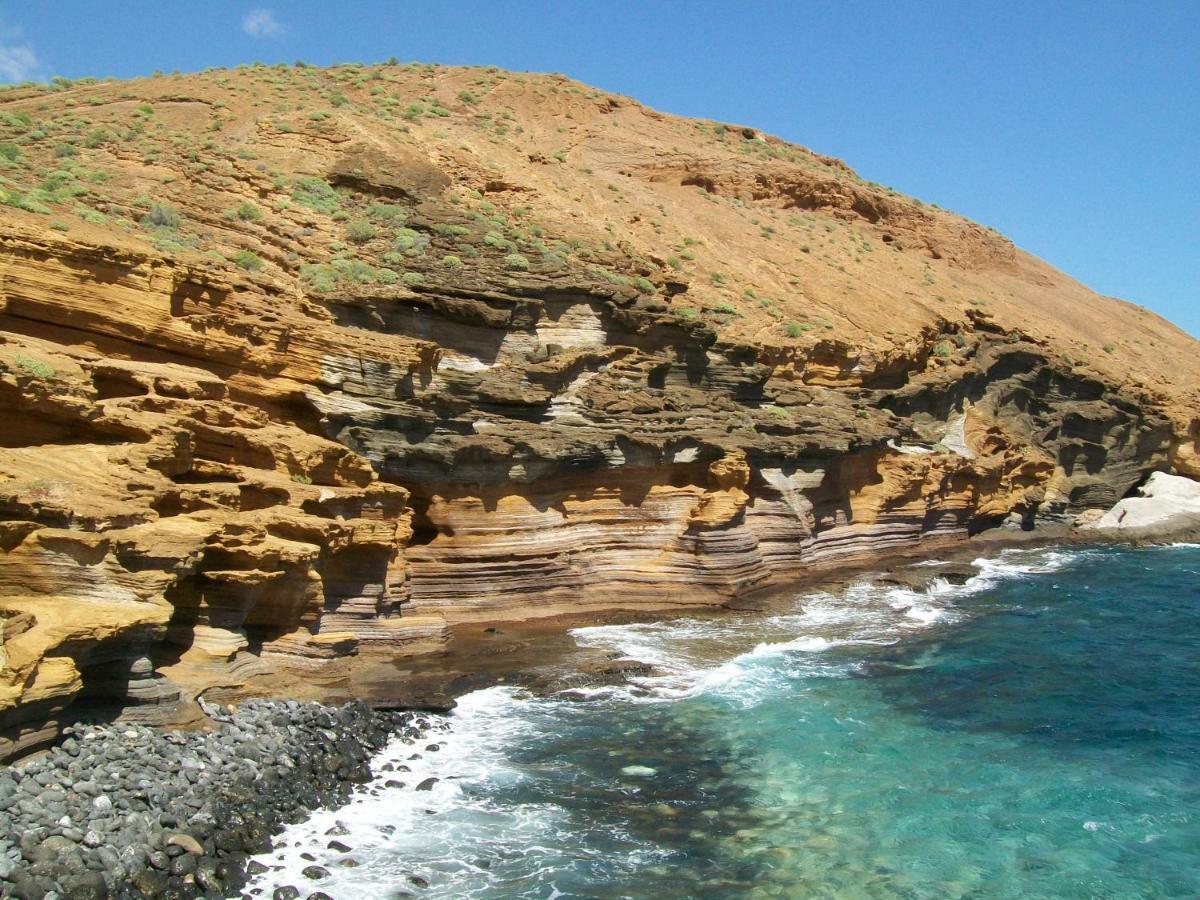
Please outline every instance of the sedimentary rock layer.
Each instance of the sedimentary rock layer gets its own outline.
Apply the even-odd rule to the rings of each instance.
[[[501,73],[383,66],[373,70],[255,70],[3,95],[6,210],[0,244],[0,755],[43,744],[68,720],[105,710],[149,722],[187,720],[198,691],[278,690],[356,652],[408,655],[439,649],[455,622],[523,618],[586,610],[714,604],[820,565],[1006,524],[1018,527],[1112,505],[1155,470],[1197,474],[1196,342],[1141,310],[1092,294],[987,230],[863,181],[842,165],[746,129],[717,131],[544,77],[514,83]],[[338,110],[297,130],[263,109],[273,91]],[[1098,325],[1076,313],[1109,320],[1113,343],[1096,347]],[[412,95],[421,113],[378,100]]]

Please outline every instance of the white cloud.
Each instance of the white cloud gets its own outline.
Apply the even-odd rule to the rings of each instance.
[[[18,82],[37,79],[40,71],[40,63],[31,45],[23,41],[20,29],[7,27],[0,20],[0,82]]]
[[[39,64],[36,55],[28,45],[0,45],[0,82],[19,82],[35,79],[39,68]]]
[[[285,33],[286,27],[277,19],[272,11],[265,9],[256,9],[249,12],[243,20],[242,25],[243,31],[252,37],[259,38],[271,38],[278,37]]]

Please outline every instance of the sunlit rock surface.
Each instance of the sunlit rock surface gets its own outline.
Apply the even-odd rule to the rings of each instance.
[[[863,180],[839,162],[746,128],[675,118],[559,78],[486,70],[387,65],[373,68],[261,68],[0,94],[3,199],[0,250],[0,756],[42,744],[80,712],[110,711],[151,724],[197,717],[196,695],[278,692],[357,656],[400,658],[443,648],[453,625],[605,609],[715,605],[818,567],[987,529],[1106,510],[1154,471],[1198,475],[1197,342],[1147,311],[1092,293],[985,228]]]

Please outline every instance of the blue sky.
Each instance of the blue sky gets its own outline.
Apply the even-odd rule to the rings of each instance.
[[[750,124],[850,162],[861,174],[993,226],[1095,289],[1150,307],[1200,336],[1200,239],[1194,222],[1200,195],[1200,0],[1157,0],[1147,3],[1070,0],[921,2],[639,2],[386,2],[114,0],[0,1],[0,82],[30,77],[132,75],[261,61],[368,62],[389,58],[560,72],[671,112]]]

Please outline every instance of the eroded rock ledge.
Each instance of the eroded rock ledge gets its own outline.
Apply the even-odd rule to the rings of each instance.
[[[188,716],[189,697],[206,688],[242,689],[258,676],[308,670],[368,642],[403,654],[436,649],[454,621],[540,616],[595,607],[720,604],[743,590],[823,562],[943,535],[1110,505],[1152,471],[1170,465],[1171,421],[1143,398],[1057,365],[1035,340],[978,326],[932,329],[906,353],[882,358],[829,342],[804,355],[722,342],[709,330],[592,286],[529,283],[509,292],[404,291],[336,297],[320,305],[253,281],[220,280],[167,259],[11,234],[2,237],[3,292],[0,296],[0,512],[5,754],[43,743],[81,705],[152,723]]]

